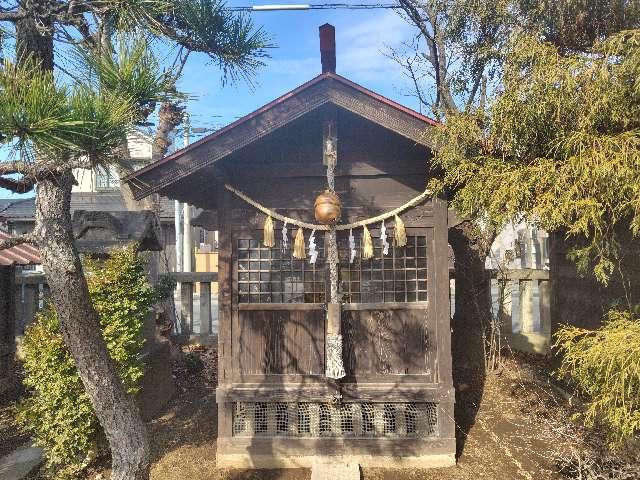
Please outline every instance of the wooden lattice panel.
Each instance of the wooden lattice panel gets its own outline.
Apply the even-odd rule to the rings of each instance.
[[[429,438],[437,435],[438,427],[437,404],[424,402],[418,403],[326,403],[262,402],[238,402],[234,404],[233,427],[233,435],[237,437],[265,436],[270,437],[337,437],[376,438],[380,437],[399,438]]]

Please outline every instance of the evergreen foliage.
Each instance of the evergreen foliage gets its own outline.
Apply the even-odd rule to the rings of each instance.
[[[589,239],[586,245],[573,251],[572,256],[583,271],[591,265],[597,278],[605,283],[617,267],[619,252],[615,229],[620,226],[640,234],[640,71],[640,30],[630,30],[614,35],[602,43],[596,43],[590,52],[562,56],[556,47],[528,36],[514,36],[509,46],[500,90],[489,104],[486,111],[468,112],[449,116],[445,125],[436,134],[435,164],[444,170],[444,179],[432,182],[432,188],[455,191],[453,203],[463,214],[480,215],[499,227],[508,221],[525,219],[550,231],[564,229],[569,235]]]
[[[587,407],[584,414],[585,423],[592,427],[596,422],[603,423],[608,429],[612,445],[620,445],[624,440],[640,434],[640,317],[629,312],[613,310],[607,314],[604,326],[598,330],[592,331],[566,325],[557,332],[556,347],[562,355],[562,364],[558,373],[560,377],[568,376],[588,398]]]
[[[55,310],[49,305],[27,330],[24,339],[24,353],[25,383],[31,391],[31,395],[19,405],[17,419],[22,428],[33,436],[37,445],[45,450],[48,466],[57,478],[73,478],[94,456],[100,442],[102,431],[76,369],[74,360],[65,345]],[[121,380],[129,393],[135,393],[145,368],[140,360],[140,353],[143,346],[142,327],[150,308],[158,299],[156,290],[147,283],[143,264],[132,247],[114,250],[111,257],[102,263],[86,260],[85,265],[92,303],[99,315],[102,329],[110,357],[114,361]]]

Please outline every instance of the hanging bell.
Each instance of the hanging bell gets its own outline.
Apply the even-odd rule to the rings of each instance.
[[[329,190],[326,190],[316,198],[314,211],[316,220],[320,223],[326,225],[333,225],[340,219],[341,213],[341,201],[337,195]]]

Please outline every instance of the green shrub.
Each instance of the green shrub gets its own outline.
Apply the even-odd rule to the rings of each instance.
[[[629,311],[612,310],[606,316],[604,325],[599,329],[592,331],[564,325],[558,332],[555,346],[562,355],[562,363],[558,373],[562,377],[568,376],[588,398],[583,418],[587,427],[593,427],[597,422],[607,427],[612,445],[616,446],[640,433],[640,318]]]
[[[204,366],[204,362],[199,354],[195,352],[189,352],[184,355],[184,361],[186,370],[190,373],[197,373],[203,370]]]
[[[33,436],[36,444],[45,450],[48,467],[56,478],[73,478],[96,454],[103,434],[88,397],[79,378],[74,361],[67,349],[62,338],[59,321],[53,307],[47,307],[25,333],[24,344],[25,384],[31,389],[31,395],[19,405],[17,419],[22,428]],[[135,393],[144,370],[139,357],[143,345],[142,326],[149,309],[157,299],[155,289],[149,285],[145,276],[144,263],[136,256],[133,247],[114,250],[111,257],[104,262],[86,261],[85,266],[91,299],[100,319],[102,329],[109,353],[128,392]]]

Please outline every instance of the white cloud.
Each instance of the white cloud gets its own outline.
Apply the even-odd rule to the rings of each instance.
[[[337,31],[337,62],[339,72],[357,81],[376,81],[380,80],[393,81],[400,78],[401,74],[396,63],[389,59],[385,54],[390,47],[398,47],[412,35],[412,29],[397,13],[391,10],[385,10],[384,12],[366,21],[357,23]]]
[[[336,22],[337,73],[359,82],[383,81],[394,81],[400,79],[401,73],[396,63],[389,59],[385,54],[390,47],[399,47],[401,43],[411,37],[412,29],[398,14],[391,10],[386,10],[362,21]],[[293,76],[309,79],[320,73],[319,50],[316,55],[308,57],[295,59],[276,59],[269,61],[269,69],[282,75]]]

